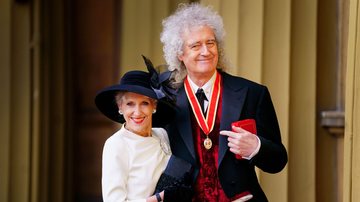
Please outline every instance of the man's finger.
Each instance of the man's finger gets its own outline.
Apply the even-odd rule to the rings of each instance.
[[[219,132],[221,133],[219,134],[223,135],[234,138],[239,134],[237,134],[231,131],[223,130]]]

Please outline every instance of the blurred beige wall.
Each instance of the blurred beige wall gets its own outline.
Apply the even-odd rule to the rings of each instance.
[[[345,117],[345,135],[344,146],[345,150],[344,161],[344,194],[343,201],[358,201],[360,197],[360,175],[360,124],[360,60],[359,62],[360,54],[360,4],[359,0],[350,0],[349,23],[348,51],[346,76]]]

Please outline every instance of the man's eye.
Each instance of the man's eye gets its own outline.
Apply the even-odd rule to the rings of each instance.
[[[216,45],[216,41],[214,40],[209,40],[209,42],[208,40],[206,44],[209,46],[213,46]]]
[[[208,42],[207,45],[209,47],[213,47],[215,44],[215,42]]]
[[[197,49],[201,46],[198,44],[193,44],[195,45],[191,45],[190,48],[193,49]]]

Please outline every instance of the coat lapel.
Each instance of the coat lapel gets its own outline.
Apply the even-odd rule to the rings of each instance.
[[[234,83],[232,77],[226,74],[222,74],[223,78],[222,106],[222,111],[220,125],[220,130],[231,130],[231,123],[235,121],[239,120],[248,90],[248,87],[244,86],[239,86],[239,83]],[[227,136],[219,135],[219,145],[218,162],[218,166],[220,165],[228,148]]]
[[[239,83],[235,82],[232,76],[225,73],[222,74],[223,79],[222,106],[222,110],[220,126],[220,130],[231,130],[231,123],[238,120],[240,116],[245,100],[248,89],[248,87],[244,86],[239,86]],[[193,139],[192,135],[191,122],[191,116],[189,108],[189,105],[185,91],[182,86],[178,91],[177,100],[177,104],[180,109],[176,116],[177,124],[180,134],[188,150],[191,154],[194,159],[196,158]],[[228,148],[227,143],[228,145],[227,137],[219,134],[219,143],[218,162],[219,166]]]
[[[178,95],[177,104],[179,107],[179,113],[177,113],[177,117],[176,118],[177,122],[177,126],[180,132],[180,134],[182,138],[185,143],[187,148],[190,152],[195,161],[196,158],[193,140],[192,134],[191,123],[191,116],[189,108],[189,105],[186,93],[184,89],[184,87],[183,87],[178,90]]]

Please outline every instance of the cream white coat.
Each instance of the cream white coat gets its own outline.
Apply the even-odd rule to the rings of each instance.
[[[143,137],[135,134],[129,131],[123,126],[122,128],[106,140],[103,150],[102,169],[102,190],[104,202],[120,202],[124,201],[139,202],[145,202],[147,197],[153,195],[157,181],[165,169],[171,154],[168,137],[166,131],[161,128],[152,128],[152,137]]]

